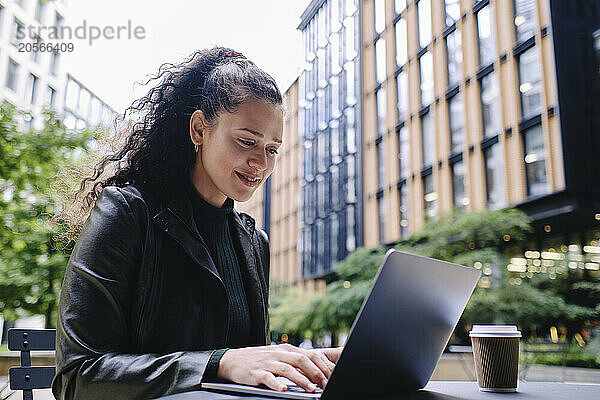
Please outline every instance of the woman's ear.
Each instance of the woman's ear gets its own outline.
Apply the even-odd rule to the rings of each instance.
[[[204,114],[201,110],[197,110],[190,116],[189,131],[191,140],[194,145],[202,145],[204,131],[207,125],[206,119]]]

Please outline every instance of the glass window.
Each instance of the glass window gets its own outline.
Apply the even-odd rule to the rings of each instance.
[[[11,43],[16,46],[20,43],[22,42],[25,37],[26,32],[23,23],[22,23],[16,18],[14,18],[13,27],[13,31],[11,37]]]
[[[331,131],[330,142],[332,161],[333,163],[337,163],[340,155],[340,144],[339,121],[332,121],[331,126]]]
[[[465,189],[465,167],[463,161],[455,162],[451,167],[452,175],[453,197],[453,207],[460,209],[465,209],[469,202]]]
[[[350,61],[345,64],[344,69],[345,67],[346,85],[346,105],[352,105],[356,103],[355,82],[354,62]]]
[[[344,20],[345,32],[345,47],[344,47],[346,54],[346,60],[350,60],[354,58],[357,54],[356,40],[355,33],[355,21],[354,17],[348,17]]]
[[[101,107],[101,103],[99,99],[93,96],[90,108],[91,112],[90,118],[92,126],[93,125],[99,124],[101,115],[100,116]]]
[[[397,77],[397,91],[398,101],[397,105],[398,109],[398,120],[402,121],[408,119],[409,109],[409,100],[408,79],[408,75],[407,71],[402,71]]]
[[[356,152],[356,145],[355,122],[355,111],[353,107],[345,109],[345,126],[346,134],[345,141],[346,149],[348,153],[352,153]]]
[[[420,84],[421,92],[421,106],[424,107],[432,103],[434,98],[433,65],[433,58],[432,53],[428,51],[419,58],[421,85]]]
[[[340,51],[341,53],[340,44],[340,37],[338,33],[332,33],[329,39],[330,43],[331,69],[332,74],[338,74],[341,70],[341,58]]]
[[[399,167],[399,175],[401,179],[407,179],[409,175],[410,171],[410,152],[409,131],[408,127],[402,126],[398,132],[398,143],[399,147],[398,151]]]
[[[78,112],[81,117],[86,118],[89,116],[90,108],[91,95],[89,91],[83,88],[82,88],[80,92],[78,107]]]
[[[492,6],[489,4],[481,9],[477,14],[477,23],[479,42],[479,61],[481,66],[485,66],[492,63],[495,59],[496,55],[495,31],[494,16]]]
[[[430,113],[426,113],[421,119],[422,143],[422,154],[423,166],[428,166],[433,164],[435,157],[435,140],[432,119]]]
[[[496,73],[492,72],[481,79],[481,95],[482,111],[483,133],[484,138],[493,136],[499,133],[501,126],[499,91]]]
[[[330,229],[330,258],[331,256],[330,265],[333,266],[338,260],[338,246],[339,224],[337,214],[333,213],[335,214],[330,215],[330,225],[329,223]]]
[[[408,193],[407,184],[401,186],[400,191],[400,225],[401,237],[405,238],[409,236],[409,212]]]
[[[431,0],[421,0],[418,4],[418,17],[419,39],[419,44],[421,48],[425,48],[431,41],[432,37],[431,8]]]
[[[456,29],[446,37],[446,43],[448,66],[448,87],[452,87],[460,83],[462,76],[462,57],[461,34],[460,30]]]
[[[379,241],[381,244],[385,243],[385,224],[386,214],[384,197],[382,197],[377,199],[378,212],[379,218]]]
[[[317,30],[318,46],[321,47],[325,46],[327,42],[326,19],[326,7],[321,7],[318,11],[315,17],[317,21]]]
[[[346,15],[352,15],[357,9],[356,4],[356,0],[346,0],[345,3]]]
[[[38,77],[33,74],[29,74],[27,86],[27,90],[25,94],[25,100],[29,102],[31,105],[36,104],[37,91],[38,81]]]
[[[504,182],[504,171],[502,149],[500,144],[497,143],[484,150],[485,175],[486,179],[486,186],[487,208],[493,210],[502,209],[505,205]]]
[[[322,273],[324,270],[325,252],[325,248],[324,225],[322,220],[317,220],[316,224],[317,230],[317,273]]]
[[[41,0],[37,0],[37,6],[35,14],[36,16],[36,20],[40,22],[41,23],[42,22],[45,8],[46,2]]]
[[[337,0],[329,0],[331,25],[331,31],[333,32],[337,32],[340,28],[341,27],[340,20],[340,5]]]
[[[456,22],[460,17],[460,4],[459,0],[445,0],[445,20],[446,26],[450,26]]]
[[[56,93],[55,89],[49,86],[48,85],[45,97],[44,102],[45,107],[52,108],[54,108],[55,97],[55,93]]]
[[[382,141],[376,143],[376,150],[378,166],[378,189],[380,190],[385,187],[385,157],[384,146]]]
[[[13,60],[9,58],[8,68],[7,70],[6,87],[16,92],[17,90],[19,71],[19,64]]]
[[[355,213],[354,206],[349,206],[346,210],[346,250],[349,252],[353,251],[356,247],[355,224]]]
[[[514,8],[515,14],[514,21],[516,32],[516,42],[519,43],[524,41],[535,35],[536,24],[536,0],[515,0],[514,2],[515,10]]]
[[[59,56],[58,52],[54,51],[53,50],[52,55],[50,68],[50,72],[51,74],[56,76],[58,71],[59,61]]]
[[[403,17],[402,19],[398,20],[395,26],[396,42],[396,57],[397,65],[400,66],[404,65],[408,59],[407,34],[407,26],[406,21]]]
[[[330,85],[329,89],[331,93],[330,97],[331,101],[331,113],[333,118],[338,118],[341,114],[341,110],[342,104],[341,106],[340,89],[339,80],[338,76],[334,76],[330,78]]]
[[[31,57],[35,62],[39,62],[39,57],[40,51],[31,51]],[[32,40],[32,44],[37,44],[37,45],[39,49],[39,46],[42,42],[41,38],[38,36],[36,34]]]
[[[380,33],[384,31],[386,23],[385,18],[385,0],[375,0],[375,29],[376,33]]]
[[[546,154],[542,129],[541,125],[537,125],[525,131],[523,135],[525,148],[525,164],[527,180],[527,190],[528,196],[532,196],[544,194],[549,192],[549,187],[547,181],[545,161],[546,161]]]
[[[377,83],[382,83],[386,78],[386,50],[385,46],[386,46],[384,38],[380,38],[375,42],[376,68],[376,79]]]
[[[406,8],[406,0],[395,0],[395,12],[399,14],[399,13],[403,12]]]
[[[386,91],[384,87],[382,87],[376,92],[377,112],[377,131],[379,136],[385,134],[387,130],[386,123]]]
[[[424,209],[425,219],[428,220],[436,217],[437,213],[437,204],[438,194],[434,189],[433,174],[429,174],[422,178],[423,182],[424,204]]]
[[[449,115],[450,139],[450,148],[452,154],[460,153],[463,149],[464,143],[464,105],[461,92],[459,93],[448,100]]]
[[[541,72],[539,62],[538,48],[534,46],[520,55],[518,60],[519,76],[520,83],[519,87],[522,111],[522,118],[525,119],[539,114],[542,110],[541,98],[540,94],[541,90]]]
[[[322,218],[325,214],[325,211],[327,207],[328,195],[326,192],[326,183],[324,180],[322,175],[318,175],[316,179],[317,183],[317,192],[318,216]]]
[[[329,136],[327,131],[320,133],[317,138],[318,148],[319,153],[318,156],[318,168],[319,172],[325,172],[329,165],[328,159],[329,155]]]

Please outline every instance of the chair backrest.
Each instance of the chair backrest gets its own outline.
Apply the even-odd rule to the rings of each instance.
[[[52,380],[55,374],[55,367],[51,366],[37,367],[39,366],[32,367],[30,351],[41,350],[55,350],[56,329],[9,329],[8,334],[8,346],[9,350],[20,351],[20,355],[21,367],[13,367],[9,369],[9,376],[10,388],[13,390],[23,390],[23,400],[33,400],[33,389],[43,389],[51,387]]]

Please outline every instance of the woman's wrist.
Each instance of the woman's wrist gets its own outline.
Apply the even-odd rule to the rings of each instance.
[[[219,377],[220,362],[223,356],[230,348],[225,348],[223,349],[218,349],[213,352],[210,357],[203,375],[203,381],[209,381],[214,380]]]

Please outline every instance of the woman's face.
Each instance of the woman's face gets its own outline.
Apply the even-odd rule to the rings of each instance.
[[[212,126],[208,127],[202,111],[195,111],[190,120],[190,135],[194,143],[200,145],[192,177],[195,187],[205,200],[219,208],[228,197],[240,202],[248,200],[259,186],[267,179],[274,169],[277,153],[282,141],[283,125],[283,113],[280,105],[274,105],[263,100],[252,99],[245,102],[232,113],[223,112]]]

